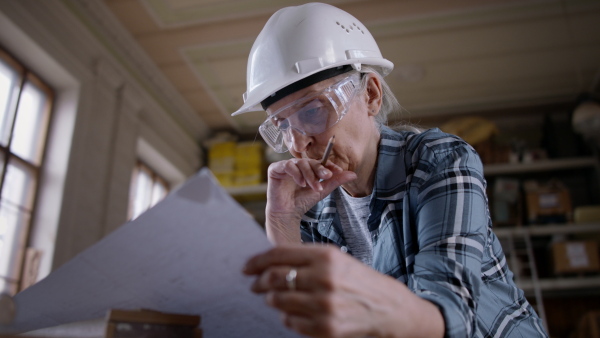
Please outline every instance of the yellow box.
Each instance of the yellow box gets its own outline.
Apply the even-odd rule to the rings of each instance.
[[[239,169],[247,169],[248,167],[257,168],[261,168],[263,161],[263,148],[261,144],[256,142],[240,142],[237,146],[235,151],[235,155],[236,167]]]
[[[236,146],[237,148],[236,142],[230,141],[231,142],[227,142],[217,143],[212,146],[209,151],[209,158],[218,157],[227,157],[231,156],[231,157],[235,156]]]
[[[235,185],[235,176],[234,172],[220,173],[214,173],[213,171],[213,173],[219,182],[223,187],[230,187]]]
[[[236,142],[224,142],[213,145],[209,151],[208,160],[208,166],[211,171],[215,174],[228,174],[232,175],[235,168],[235,158]]]
[[[221,158],[214,158],[210,159],[209,163],[209,167],[213,173],[222,173],[233,172],[235,168],[235,161],[234,157],[223,157]]]

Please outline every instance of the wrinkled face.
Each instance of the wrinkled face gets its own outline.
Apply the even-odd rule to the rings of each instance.
[[[374,122],[373,116],[368,113],[368,108],[366,104],[366,93],[360,90],[360,74],[354,74],[355,78],[348,82],[348,75],[336,77],[320,82],[289,95],[274,103],[267,110],[269,117],[261,127],[268,123],[273,125],[279,132],[279,140],[290,153],[297,158],[306,157],[316,159],[321,158],[331,136],[335,135],[336,141],[329,159],[346,170],[351,170],[360,164],[365,152],[372,133],[377,129]],[[261,134],[265,136],[262,129]]]

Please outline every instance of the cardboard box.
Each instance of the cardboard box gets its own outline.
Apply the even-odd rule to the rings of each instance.
[[[552,243],[552,250],[554,262],[554,271],[556,274],[571,273],[594,272],[600,272],[600,263],[598,249],[598,243],[594,241],[565,241],[565,242]]]
[[[569,222],[572,218],[572,205],[569,190],[561,184],[553,184],[545,186],[538,186],[534,189],[526,188],[527,215],[529,223],[558,223]]]

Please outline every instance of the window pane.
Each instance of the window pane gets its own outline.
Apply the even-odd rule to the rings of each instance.
[[[10,135],[10,130],[12,126],[12,122],[14,117],[14,110],[13,106],[18,93],[18,74],[6,64],[0,60],[0,144],[6,146]]]
[[[46,98],[44,92],[39,89],[29,82],[25,84],[21,95],[17,115],[10,148],[13,153],[35,164],[39,164],[45,136],[46,123],[47,119],[45,106],[46,104]]]
[[[21,250],[25,247],[25,237],[31,214],[7,201],[0,201],[0,276],[2,276],[0,286],[0,292],[7,292],[14,294],[17,289],[21,263],[22,259],[22,254]]]
[[[9,162],[2,190],[1,200],[26,210],[31,210],[33,204],[33,200],[35,185],[35,172],[19,161],[13,158]]]
[[[166,196],[167,192],[167,187],[159,180],[154,183],[154,185],[152,194],[152,198],[151,205],[149,206],[153,206],[160,201]]]
[[[17,289],[22,257],[22,250],[25,246],[25,239],[30,218],[35,184],[35,172],[22,164],[21,162],[13,160],[9,162],[0,199],[0,276],[6,276],[0,284],[0,291],[6,291],[14,293]]]
[[[133,207],[132,218],[136,218],[142,213],[150,206],[152,190],[152,180],[150,174],[144,170],[139,170],[136,177],[134,194],[133,201]]]

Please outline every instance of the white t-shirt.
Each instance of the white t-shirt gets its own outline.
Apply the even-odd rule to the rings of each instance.
[[[339,211],[338,213],[343,231],[343,235],[346,241],[347,246],[353,257],[358,259],[371,267],[373,259],[373,252],[371,235],[368,229],[367,222],[370,213],[369,206],[371,199],[371,195],[363,197],[353,197],[347,193],[344,189],[340,187],[334,191],[334,200]]]

